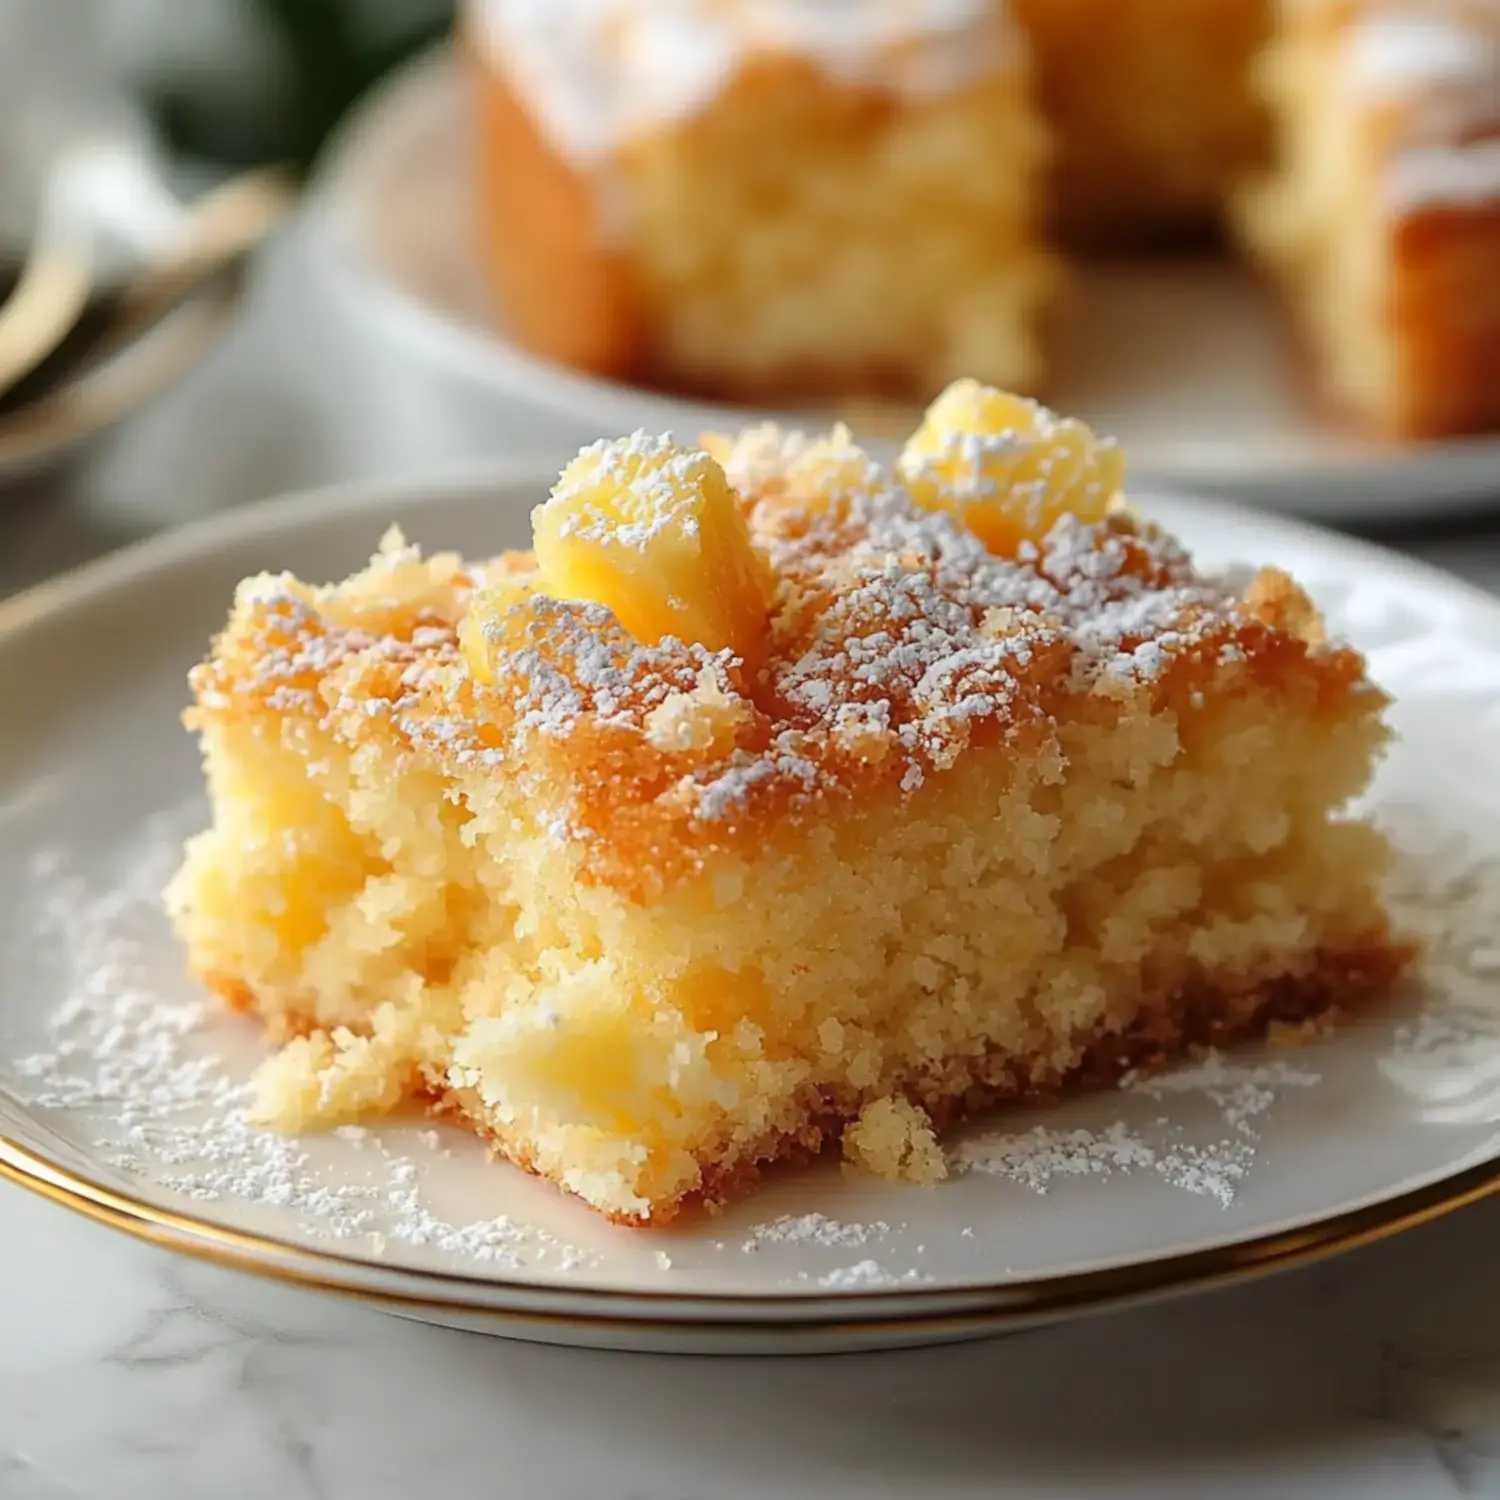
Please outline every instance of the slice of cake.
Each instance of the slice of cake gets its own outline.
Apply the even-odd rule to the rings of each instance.
[[[812,441],[766,429],[692,449],[642,435],[585,449],[534,515],[534,549],[478,565],[388,542],[366,570],[326,588],[281,575],[247,580],[193,688],[214,814],[168,894],[195,973],[287,1044],[260,1076],[259,1113],[288,1131],[364,1117],[416,1095],[454,1112],[509,1160],[549,1177],[615,1220],[653,1224],[743,1190],[763,1165],[838,1141],[865,1167],[930,1182],[944,1172],[934,1130],[991,1101],[1051,1095],[1063,1085],[1352,1005],[1405,963],[1378,899],[1389,850],[1380,834],[1340,811],[1365,785],[1385,738],[1383,700],[1354,651],[1327,640],[1313,604],[1274,569],[1242,586],[1201,576],[1175,541],[1120,506],[1121,456],[1082,427],[1016,398],[964,382],[936,403],[890,473],[837,432]]]
[[[1026,45],[998,0],[863,0],[858,4],[774,0],[470,0],[464,28],[476,95],[478,193],[485,268],[509,333],[541,355],[597,374],[715,396],[784,401],[804,396],[913,395],[924,401],[960,373],[1023,386],[1039,379],[1041,323],[1052,298],[1054,271],[1039,242],[1046,131],[1029,99]]]
[[[1219,225],[1231,183],[1263,162],[1267,141],[1266,109],[1250,88],[1251,65],[1271,33],[1273,0],[1010,0],[1020,26],[1032,46],[1039,101],[1055,142],[1050,211],[1054,226],[1068,245],[1088,251],[1201,239]]]
[[[1262,83],[1277,123],[1279,162],[1270,176],[1246,192],[1239,208],[1244,237],[1265,265],[1286,285],[1327,397],[1343,411],[1394,436],[1419,437],[1478,431],[1500,425],[1500,0],[1284,0],[1278,39],[1263,61]]]

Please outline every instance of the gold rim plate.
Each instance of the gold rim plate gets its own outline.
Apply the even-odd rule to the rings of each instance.
[[[632,1287],[548,1284],[378,1261],[216,1223],[203,1213],[164,1207],[104,1185],[29,1144],[0,1132],[0,1175],[113,1229],[205,1260],[438,1321],[475,1321],[527,1337],[626,1343],[639,1336],[737,1337],[756,1330],[768,1339],[881,1342],[881,1329],[898,1341],[1024,1327],[1115,1304],[1241,1280],[1372,1243],[1478,1201],[1500,1189],[1500,1159],[1453,1158],[1461,1171],[1405,1177],[1415,1185],[1322,1217],[1307,1215],[1296,1227],[1247,1234],[1231,1242],[1054,1275],[831,1291],[813,1286],[773,1296]],[[454,528],[487,535],[492,513],[521,517],[547,477],[528,465],[437,485],[377,489],[361,486],[294,496],[193,524],[0,603],[0,648],[85,606],[127,600],[146,582],[166,595],[173,580],[238,566],[244,554],[296,562],[300,550],[342,553],[352,539],[374,538],[394,516],[407,516],[415,535],[448,545]],[[1196,534],[1248,540],[1260,552],[1270,540],[1313,564],[1323,555],[1347,568],[1370,571],[1382,599],[1423,601],[1439,591],[1458,630],[1478,621],[1500,649],[1500,604],[1442,575],[1373,548],[1227,507],[1164,500],[1165,519]]]

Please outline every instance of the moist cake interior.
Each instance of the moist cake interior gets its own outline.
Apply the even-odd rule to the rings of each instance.
[[[277,574],[247,581],[194,686],[189,722],[202,737],[214,823],[191,844],[168,898],[195,972],[285,1044],[259,1077],[258,1114],[287,1131],[367,1118],[416,1097],[451,1112],[507,1157],[627,1224],[657,1223],[744,1190],[765,1164],[838,1142],[858,1167],[929,1183],[945,1172],[936,1133],[975,1108],[1262,1031],[1268,1021],[1328,1016],[1388,982],[1408,958],[1380,907],[1386,841],[1342,809],[1363,790],[1386,737],[1383,696],[1290,578],[1271,569],[1246,582],[1203,577],[1174,540],[1121,507],[1115,451],[1029,403],[967,386],[941,400],[894,470],[876,466],[840,431],[812,441],[766,429],[694,449],[642,436],[584,451],[535,518],[537,550],[474,564],[388,540],[366,570],[328,587]]]

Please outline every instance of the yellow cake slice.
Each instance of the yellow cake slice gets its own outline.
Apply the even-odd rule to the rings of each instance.
[[[995,0],[815,0],[470,0],[461,25],[475,100],[475,180],[482,268],[508,331],[537,354],[599,375],[751,402],[887,394],[924,400],[959,374],[1010,384],[1035,385],[1042,377],[1041,341],[1060,278],[1042,241],[1048,134],[1030,94],[1030,51],[1006,7]]]
[[[214,813],[168,893],[193,971],[285,1044],[259,1077],[258,1113],[287,1131],[370,1116],[415,1096],[449,1110],[497,1149],[623,1223],[657,1223],[742,1190],[765,1164],[837,1143],[866,1168],[928,1182],[943,1175],[936,1131],[993,1100],[1049,1096],[1063,1085],[1353,1004],[1406,962],[1378,899],[1389,850],[1373,828],[1344,814],[1384,744],[1383,699],[1354,651],[1326,640],[1313,604],[1274,569],[1241,586],[1199,575],[1177,542],[1121,506],[1119,453],[1034,404],[966,383],[941,398],[892,471],[879,468],[840,431],[809,440],[767,428],[693,448],[640,434],[584,450],[534,515],[535,550],[473,564],[388,541],[365,571],[322,588],[285,575],[249,579],[192,687]]]
[[[1341,413],[1396,438],[1426,438],[1489,430],[1500,424],[1500,0],[1281,0],[1278,35],[1259,65],[1260,82],[1274,118],[1278,143],[1274,166],[1242,192],[1237,209],[1243,236],[1255,256],[1286,290],[1325,397]]]
[[[1067,246],[1089,252],[1168,245],[1202,237],[1219,224],[1229,184],[1264,160],[1268,134],[1265,109],[1249,85],[1252,64],[1272,34],[1273,0],[1008,0],[1033,53],[1039,104],[1056,146],[1049,198],[1053,228]]]

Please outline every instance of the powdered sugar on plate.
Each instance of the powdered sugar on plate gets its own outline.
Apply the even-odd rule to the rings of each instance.
[[[1016,1181],[1038,1193],[1045,1193],[1056,1179],[1107,1176],[1119,1171],[1149,1167],[1155,1159],[1151,1147],[1118,1120],[1100,1132],[1083,1129],[1058,1130],[1040,1126],[1021,1132],[995,1131],[964,1140],[949,1154],[950,1169],[957,1171],[976,1171]]]
[[[210,999],[169,1002],[160,991],[162,947],[179,963],[174,944],[163,943],[160,891],[181,856],[183,837],[203,820],[197,805],[150,820],[99,887],[70,870],[65,859],[51,849],[33,858],[28,874],[34,907],[28,923],[32,940],[59,964],[66,997],[49,1018],[47,1047],[20,1057],[4,1080],[21,1102],[37,1110],[82,1115],[101,1159],[121,1174],[158,1185],[195,1204],[230,1202],[292,1212],[304,1234],[381,1255],[393,1241],[506,1270],[579,1268],[595,1256],[508,1216],[454,1223],[434,1211],[424,1194],[420,1160],[388,1146],[385,1131],[345,1125],[332,1138],[371,1160],[357,1177],[322,1158],[312,1143],[276,1134],[250,1124],[248,1070],[234,1067],[221,1051],[225,1029],[234,1025]],[[421,1156],[442,1150],[438,1131],[415,1132]]]
[[[783,1216],[754,1228],[741,1247],[747,1253],[753,1253],[768,1245],[812,1245],[822,1248],[855,1248],[886,1238],[891,1233],[891,1226],[883,1221],[865,1223],[840,1221],[814,1211],[801,1216]]]
[[[1162,1074],[1128,1075],[1121,1081],[1121,1087],[1159,1100],[1189,1094],[1201,1094],[1220,1109],[1224,1124],[1237,1136],[1248,1138],[1254,1135],[1253,1122],[1272,1108],[1281,1092],[1291,1088],[1307,1089],[1321,1082],[1320,1074],[1280,1060],[1251,1066],[1230,1063],[1215,1050],[1192,1064]]]
[[[0,1048],[0,1084],[37,1115],[62,1117],[97,1174],[175,1196],[212,1218],[271,1211],[312,1239],[341,1243],[355,1254],[447,1259],[503,1272],[563,1273],[606,1265],[602,1252],[570,1243],[515,1211],[474,1218],[487,1192],[443,1204],[439,1167],[475,1145],[452,1131],[396,1125],[346,1126],[321,1138],[291,1139],[253,1127],[246,1114],[251,1030],[191,987],[160,911],[159,892],[202,812],[195,807],[153,820],[113,858],[81,875],[56,851],[32,859],[17,927],[46,959],[53,1012],[26,1048]],[[602,1226],[599,1240],[679,1285],[699,1274],[715,1243],[742,1253],[718,1258],[714,1275],[803,1291],[901,1289],[943,1279],[931,1253],[990,1270],[1013,1255],[1017,1220],[1008,1207],[989,1219],[977,1178],[1001,1179],[1035,1194],[1122,1177],[1158,1182],[1211,1208],[1234,1206],[1266,1155],[1266,1134],[1283,1104],[1324,1088],[1323,1052],[1315,1045],[1292,1054],[1209,1053],[1171,1072],[1127,1077],[1119,1090],[1068,1108],[1067,1123],[1007,1124],[954,1142],[951,1164],[972,1183],[955,1216],[938,1206],[953,1189],[879,1189],[903,1198],[845,1199],[835,1177],[828,1211],[772,1213],[718,1243],[674,1234],[668,1250]],[[1466,838],[1441,834],[1426,814],[1396,823],[1397,839],[1410,850],[1392,885],[1398,920],[1428,938],[1432,996],[1425,1006],[1384,1022],[1375,1071],[1421,1102],[1422,1118],[1461,1124],[1500,1118],[1500,950],[1493,919],[1500,906],[1500,861],[1480,859]]]
[[[1425,942],[1423,969],[1429,994],[1426,1005],[1393,1028],[1391,1048],[1376,1064],[1385,1077],[1425,1100],[1424,1118],[1450,1124],[1500,1118],[1500,859],[1480,856],[1472,839],[1433,817],[1431,809],[1396,806],[1383,809],[1381,818],[1401,851],[1387,894],[1396,925]],[[1161,1116],[1145,1127],[1119,1119],[1100,1129],[998,1130],[961,1140],[950,1153],[950,1168],[1005,1178],[1042,1195],[1063,1180],[1152,1172],[1175,1188],[1231,1207],[1255,1164],[1262,1126],[1288,1092],[1314,1090],[1323,1080],[1317,1069],[1284,1058],[1235,1061],[1211,1051],[1194,1062],[1163,1073],[1126,1075],[1119,1087],[1127,1094],[1161,1101],[1198,1099],[1210,1106],[1208,1133],[1177,1116]]]
[[[1199,1096],[1213,1106],[1218,1116],[1208,1139],[1191,1139],[1185,1126],[1162,1116],[1146,1129],[1117,1120],[1101,1130],[1034,1128],[1023,1132],[994,1131],[961,1141],[949,1157],[955,1171],[979,1172],[1012,1180],[1041,1195],[1059,1180],[1111,1176],[1124,1172],[1153,1172],[1174,1187],[1230,1207],[1253,1164],[1258,1140],[1254,1122],[1268,1113],[1284,1090],[1313,1088],[1320,1080],[1319,1074],[1278,1061],[1257,1066],[1231,1064],[1215,1051],[1177,1071],[1148,1076],[1128,1075],[1119,1085],[1126,1093],[1158,1100]]]
[[[865,1259],[847,1266],[839,1267],[816,1278],[804,1272],[798,1279],[805,1281],[814,1281],[818,1287],[831,1290],[863,1290],[886,1289],[930,1283],[933,1279],[929,1274],[912,1267],[896,1273],[872,1259]]]
[[[1435,998],[1395,1029],[1391,1047],[1378,1066],[1387,1079],[1420,1103],[1422,1119],[1439,1124],[1500,1123],[1500,858],[1480,852],[1473,837],[1425,818],[1420,807],[1395,808],[1387,817],[1394,835],[1412,854],[1398,869],[1391,900],[1406,924],[1426,943],[1425,966]]]

